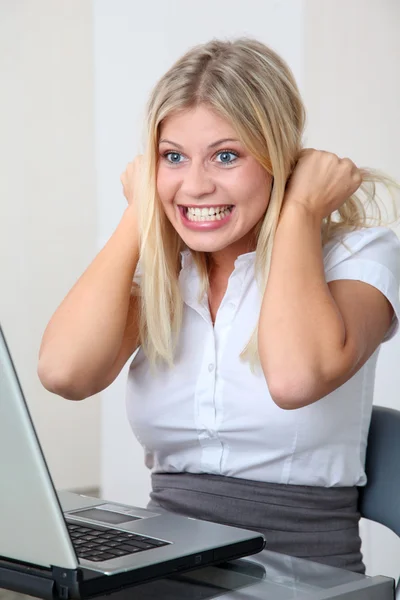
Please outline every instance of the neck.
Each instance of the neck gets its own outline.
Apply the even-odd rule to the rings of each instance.
[[[253,251],[255,248],[254,244],[250,243],[249,240],[244,240],[242,239],[226,248],[209,254],[210,266],[214,271],[225,274],[229,276],[234,270],[234,264],[236,260],[240,255]]]

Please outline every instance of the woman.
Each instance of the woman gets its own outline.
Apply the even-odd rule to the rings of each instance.
[[[364,459],[371,412],[375,367],[381,343],[393,336],[397,328],[400,252],[398,238],[376,219],[371,227],[360,198],[354,195],[359,187],[373,209],[377,202],[366,184],[378,176],[330,153],[301,149],[305,110],[289,67],[272,51],[255,40],[241,39],[231,42],[214,41],[192,49],[163,76],[152,93],[148,109],[148,141],[144,157],[129,165],[122,179],[129,204],[114,234],[56,311],[44,333],[38,371],[45,388],[69,399],[83,399],[109,386],[138,347],[128,373],[127,408],[133,431],[144,447],[147,466],[153,471],[151,507],[254,529],[265,533],[269,549],[357,571],[364,572],[358,531],[357,486],[365,484]]]

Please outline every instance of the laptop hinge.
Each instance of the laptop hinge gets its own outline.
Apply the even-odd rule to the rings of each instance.
[[[54,583],[54,596],[63,600],[68,600],[71,598],[76,598],[80,596],[80,584],[82,580],[82,572],[78,569],[68,569],[52,566],[52,572]]]
[[[45,569],[24,563],[18,563],[10,559],[0,557],[0,587],[12,591],[22,594],[32,596],[36,596],[45,600],[53,600],[53,590],[54,584],[51,575],[50,570]]]

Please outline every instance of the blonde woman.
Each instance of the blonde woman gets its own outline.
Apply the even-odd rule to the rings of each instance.
[[[160,79],[150,98],[147,120],[148,135],[144,156],[128,166],[122,180],[129,204],[111,238],[57,309],[43,336],[38,372],[45,388],[66,398],[80,400],[108,387],[137,348],[128,373],[127,412],[134,432],[144,448],[146,465],[152,470],[151,507],[258,530],[265,534],[269,549],[360,572],[364,572],[358,528],[357,487],[365,484],[364,460],[372,403],[375,367],[381,343],[395,335],[399,314],[400,247],[395,233],[367,215],[377,204],[368,183],[379,176],[333,154],[302,148],[304,108],[292,74],[282,59],[261,43],[250,39],[215,41],[191,49]]]

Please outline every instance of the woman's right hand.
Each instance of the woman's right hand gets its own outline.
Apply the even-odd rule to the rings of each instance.
[[[120,178],[121,182],[123,186],[123,192],[126,199],[129,205],[133,205],[135,198],[135,192],[136,192],[140,174],[140,169],[142,168],[143,160],[143,155],[137,155],[133,161],[128,164],[125,170],[122,174]]]

